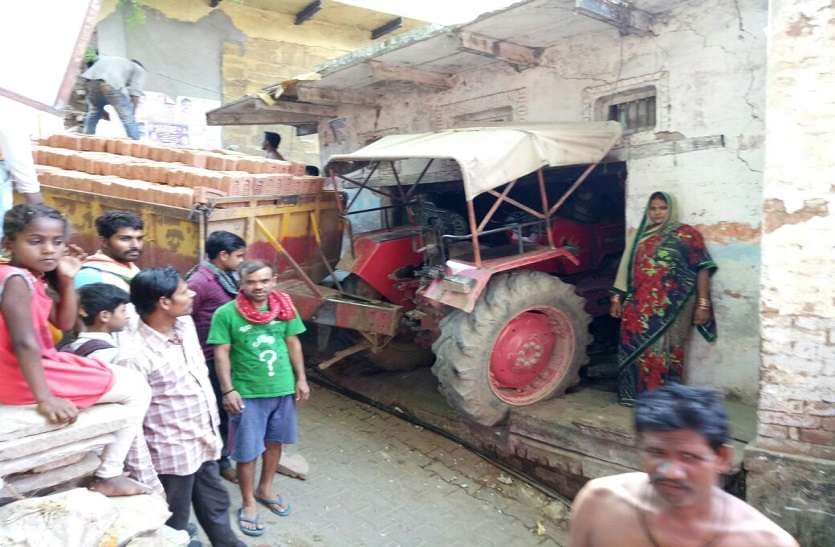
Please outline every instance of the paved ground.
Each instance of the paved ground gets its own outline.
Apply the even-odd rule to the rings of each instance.
[[[311,469],[309,480],[300,481],[277,475],[275,485],[292,505],[292,514],[285,518],[274,516],[264,509],[261,515],[267,526],[265,536],[247,540],[249,545],[336,546],[558,546],[564,544],[566,508],[562,501],[550,499],[493,466],[457,444],[405,421],[314,385],[312,399],[300,412],[300,452],[308,459]],[[240,505],[239,492],[230,485],[234,513]]]

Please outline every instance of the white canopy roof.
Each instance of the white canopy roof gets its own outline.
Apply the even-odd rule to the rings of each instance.
[[[432,133],[386,136],[356,152],[332,156],[327,163],[404,160],[409,159],[450,159],[457,162],[461,171],[467,200],[546,166],[563,166],[594,163],[600,161],[621,137],[622,129],[618,122],[604,122],[503,124],[491,124],[474,127],[450,129]]]

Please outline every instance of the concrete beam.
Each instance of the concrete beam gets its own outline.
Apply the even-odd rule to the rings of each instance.
[[[462,31],[457,34],[459,42],[459,51],[490,57],[507,63],[521,70],[539,65],[540,50],[496,39],[486,36],[470,32]]]
[[[576,0],[575,11],[579,13],[616,27],[622,35],[631,34],[644,35],[649,33],[651,28],[655,21],[653,14],[633,7],[624,0]]]
[[[723,135],[713,135],[701,137],[686,138],[668,141],[647,143],[638,145],[622,145],[614,148],[608,153],[607,158],[622,161],[626,161],[668,155],[676,155],[685,153],[725,147],[725,139]]]
[[[297,114],[323,118],[333,118],[337,117],[337,109],[332,106],[278,100],[273,105],[269,105],[257,103],[255,106],[255,112],[264,111],[268,111],[291,114]]]
[[[347,104],[373,107],[378,105],[378,98],[376,95],[366,94],[351,90],[345,89],[316,87],[301,85],[297,85],[296,90],[298,100],[303,102],[324,105],[333,105]]]
[[[214,126],[237,125],[264,125],[271,124],[292,125],[296,126],[314,124],[321,118],[308,115],[297,114],[293,114],[277,111],[268,111],[261,110],[257,111],[230,113],[207,113],[207,125]]]
[[[447,90],[453,88],[452,76],[448,74],[428,71],[407,66],[382,63],[378,61],[368,61],[367,64],[371,71],[372,79],[376,81],[403,81],[412,83],[419,86],[429,87],[434,89]]]

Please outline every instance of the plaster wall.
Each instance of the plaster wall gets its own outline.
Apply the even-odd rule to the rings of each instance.
[[[695,225],[705,236],[720,270],[714,278],[713,294],[720,332],[715,345],[694,337],[689,362],[690,382],[717,385],[744,402],[752,403],[756,400],[759,360],[759,326],[758,319],[764,116],[764,103],[766,0],[706,0],[685,5],[660,17],[649,36],[620,36],[615,29],[565,39],[544,50],[541,66],[520,72],[501,62],[457,75],[455,88],[444,92],[390,90],[379,111],[355,107],[341,107],[344,129],[340,137],[327,123],[320,128],[323,160],[334,153],[354,151],[371,137],[389,133],[410,133],[450,127],[464,115],[496,109],[511,111],[513,121],[570,121],[598,119],[595,113],[598,97],[651,85],[657,89],[658,123],[654,131],[634,134],[625,139],[625,147],[722,135],[725,145],[691,152],[628,159],[627,220],[631,236],[652,190],[668,190],[679,199],[683,222]]]
[[[145,15],[145,23],[133,24],[128,21],[124,10],[117,7],[115,0],[105,0],[97,30],[100,54],[119,55],[141,60],[148,70],[146,89],[167,93],[172,96],[185,95],[230,102],[268,86],[309,71],[315,65],[358,49],[370,42],[369,32],[350,25],[338,25],[314,19],[298,26],[294,24],[292,15],[253,8],[234,1],[223,2],[216,8],[210,8],[205,0],[138,0]],[[315,165],[319,162],[318,140],[315,136],[297,137],[294,128],[276,125],[228,126],[223,129],[223,146],[258,155],[264,131],[276,131],[282,135],[281,151],[288,159]]]
[[[767,153],[763,193],[762,277],[761,282],[762,362],[757,440],[745,450],[749,501],[794,534],[802,545],[835,545],[835,350],[835,294],[831,285],[835,274],[835,165],[831,156],[835,143],[835,47],[835,4],[829,0],[772,0],[769,25],[768,78],[766,92],[768,106]]]

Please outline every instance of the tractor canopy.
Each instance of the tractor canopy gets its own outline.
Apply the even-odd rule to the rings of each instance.
[[[613,121],[603,122],[554,123],[510,123],[482,124],[477,127],[457,128],[428,133],[386,136],[352,153],[331,156],[326,166],[326,172],[331,168],[340,174],[349,171],[350,165],[369,162],[420,159],[455,161],[460,169],[466,199],[471,200],[480,194],[494,189],[544,167],[554,167],[597,163],[602,160],[623,134],[621,125]]]

